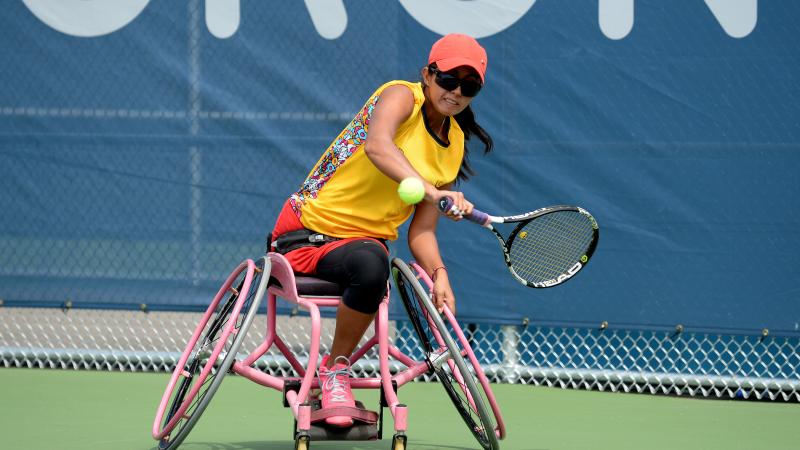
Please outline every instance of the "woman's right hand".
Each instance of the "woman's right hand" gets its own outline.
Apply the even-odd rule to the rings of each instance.
[[[426,192],[425,199],[433,203],[437,210],[439,209],[439,201],[445,197],[449,197],[452,201],[455,208],[442,212],[445,216],[453,220],[458,221],[462,219],[464,215],[467,215],[472,212],[473,204],[467,200],[462,192],[446,190],[440,190],[433,188],[430,192]]]

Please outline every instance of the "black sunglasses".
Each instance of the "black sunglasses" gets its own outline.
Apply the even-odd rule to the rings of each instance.
[[[450,73],[444,72],[433,66],[429,66],[428,69],[435,74],[435,80],[437,85],[448,91],[454,91],[460,84],[462,96],[473,97],[477,95],[482,88],[482,84],[473,78],[460,78]]]

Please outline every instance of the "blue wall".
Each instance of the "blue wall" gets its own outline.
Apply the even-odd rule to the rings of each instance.
[[[792,257],[800,252],[799,183],[794,173],[800,165],[800,100],[797,1],[759,2],[757,27],[744,37],[730,37],[703,1],[636,1],[634,27],[623,39],[610,39],[600,31],[597,2],[539,0],[509,28],[480,39],[490,58],[486,87],[473,103],[479,120],[495,139],[496,153],[482,158],[476,145],[472,160],[479,174],[462,188],[479,208],[498,214],[513,214],[551,204],[579,204],[594,213],[601,226],[600,246],[589,267],[568,284],[547,290],[524,289],[509,277],[492,236],[468,224],[442,223],[440,234],[463,319],[518,324],[526,318],[535,323],[656,328],[683,324],[687,329],[800,334],[800,299]],[[6,305],[59,305],[68,299],[78,306],[201,309],[220,280],[243,257],[258,257],[281,203],[300,183],[321,152],[378,84],[393,78],[416,79],[437,34],[423,26],[398,2],[346,2],[347,28],[335,40],[319,36],[303,3],[242,2],[240,27],[227,40],[213,36],[205,24],[203,2],[151,2],[129,25],[98,37],[77,37],[52,29],[19,2],[7,5],[0,19],[0,294]],[[408,255],[402,239],[393,247],[399,255]]]

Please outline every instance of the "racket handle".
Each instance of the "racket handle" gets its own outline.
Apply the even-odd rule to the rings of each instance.
[[[480,225],[484,226],[488,225],[491,221],[489,215],[483,212],[473,208],[472,212],[463,217],[467,219]],[[441,212],[445,213],[453,207],[454,203],[452,198],[446,196],[439,199],[438,206]]]

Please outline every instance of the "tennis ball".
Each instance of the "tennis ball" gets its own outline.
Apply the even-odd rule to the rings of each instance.
[[[413,177],[408,177],[401,181],[398,187],[397,191],[400,198],[404,203],[411,205],[419,203],[424,198],[425,192],[423,183],[419,178]]]

